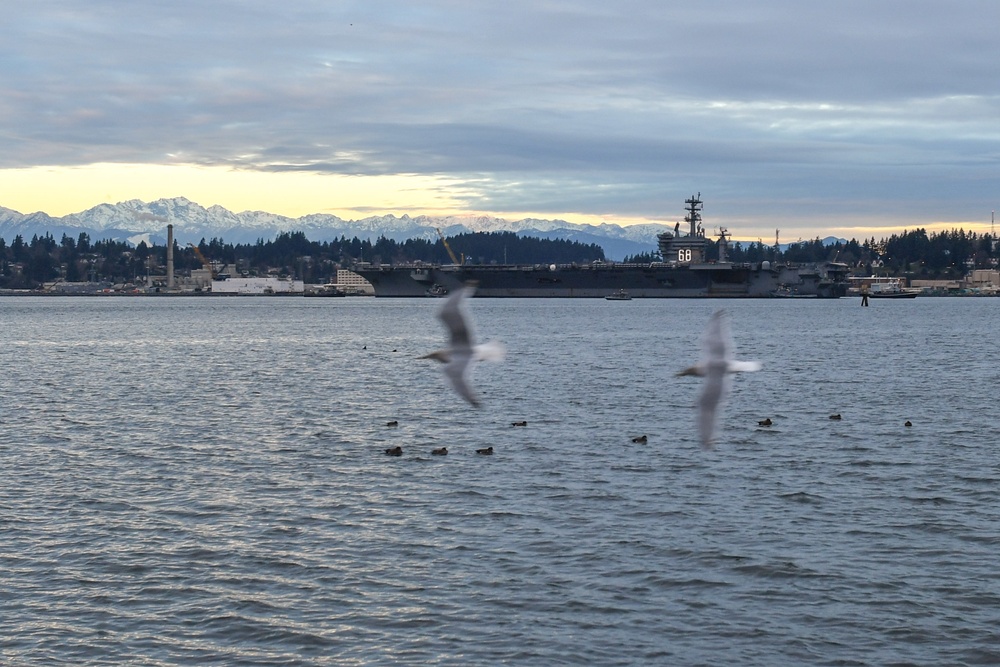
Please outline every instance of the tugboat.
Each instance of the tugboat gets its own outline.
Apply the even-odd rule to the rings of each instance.
[[[435,283],[425,291],[425,296],[435,298],[446,297],[449,293],[449,289],[440,284]]]
[[[775,298],[816,298],[818,295],[814,293],[802,293],[796,288],[783,284],[771,292],[771,296]]]
[[[621,289],[616,292],[606,296],[605,299],[610,300],[616,301],[620,300],[622,301],[631,300],[632,298],[625,289]]]
[[[897,277],[878,277],[874,275],[870,277],[853,277],[849,280],[858,284],[856,294],[866,295],[870,298],[891,299],[913,299],[918,296],[919,291],[903,288],[901,279]]]

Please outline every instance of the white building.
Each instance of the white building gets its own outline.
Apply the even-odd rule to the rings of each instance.
[[[1000,289],[1000,271],[983,269],[975,269],[967,277],[966,283],[969,288],[978,290],[995,291]]]
[[[206,289],[210,287],[213,279],[211,269],[192,269],[190,273],[190,285],[196,289]]]
[[[364,278],[360,275],[352,271],[344,269],[337,269],[336,284],[337,289],[347,294],[357,294],[374,295],[374,287]]]
[[[232,277],[225,280],[213,280],[211,284],[211,292],[221,294],[254,295],[289,294],[304,294],[304,282],[299,280],[282,280],[273,276],[257,278]]]

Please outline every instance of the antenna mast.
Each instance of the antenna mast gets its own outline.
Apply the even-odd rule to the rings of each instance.
[[[689,223],[690,227],[690,236],[693,238],[701,235],[699,230],[701,219],[700,212],[704,203],[700,199],[700,191],[697,196],[692,197],[686,200],[688,215],[685,216],[685,221]]]

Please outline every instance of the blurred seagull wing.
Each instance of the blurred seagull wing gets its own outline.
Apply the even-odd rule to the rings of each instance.
[[[730,332],[722,310],[718,310],[713,314],[706,329],[703,339],[703,348],[704,358],[707,363],[717,363],[724,360],[728,360],[732,355],[732,346]]]
[[[758,361],[728,361],[727,368],[728,372],[753,372],[761,370],[762,364]]]
[[[720,369],[711,369],[705,376],[703,389],[698,402],[699,411],[698,418],[699,433],[702,447],[710,448],[713,443],[718,411],[728,387],[728,379],[724,371]]]
[[[506,347],[501,343],[493,341],[474,346],[473,359],[483,361],[502,361],[506,355]]]
[[[438,315],[448,330],[452,348],[470,348],[472,343],[471,331],[462,309],[462,302],[466,296],[470,296],[474,290],[467,287],[463,287],[456,290],[447,298]]]
[[[456,353],[449,362],[442,368],[455,391],[468,402],[475,407],[479,407],[480,403],[468,383],[468,376],[472,359],[472,355],[467,353]]]

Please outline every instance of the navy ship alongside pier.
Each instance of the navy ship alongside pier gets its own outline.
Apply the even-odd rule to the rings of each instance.
[[[728,230],[721,228],[717,242],[718,260],[708,261],[708,251],[712,242],[705,235],[701,220],[702,201],[699,194],[686,200],[688,233],[682,234],[679,222],[672,232],[660,233],[657,238],[662,261],[640,264],[605,262],[563,265],[439,265],[417,264],[382,266],[360,265],[352,269],[371,283],[376,296],[395,297],[441,296],[468,281],[477,281],[476,297],[552,297],[600,298],[623,291],[633,298],[773,297],[792,289],[796,295],[835,299],[846,294],[848,265],[834,262],[803,265],[782,264],[769,262],[737,263],[728,261]]]

